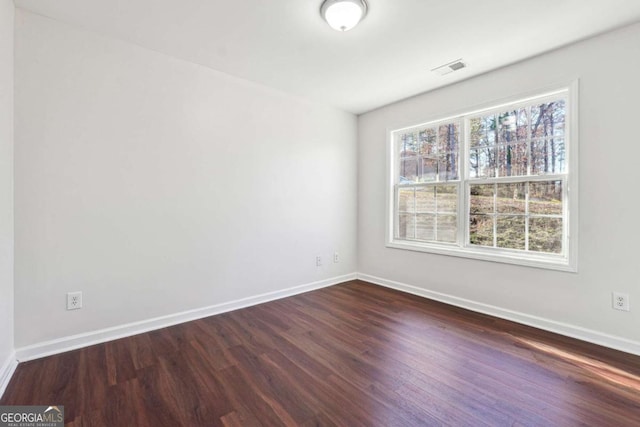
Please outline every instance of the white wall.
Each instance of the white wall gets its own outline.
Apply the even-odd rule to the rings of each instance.
[[[16,17],[15,158],[15,314],[17,347],[244,298],[336,277],[356,271],[356,187],[357,122],[356,117],[123,42],[112,40],[19,10]],[[78,290],[84,292],[84,309],[65,311],[65,292]],[[339,265],[329,261],[335,249],[342,255]],[[324,257],[324,267],[314,266],[317,253]]]
[[[13,54],[14,6],[11,0],[0,0],[0,395],[2,394],[3,376],[10,367],[14,349],[14,321],[13,308],[14,304],[13,277]]]
[[[607,34],[453,85],[382,108],[359,117],[359,185],[358,254],[359,272],[387,281],[395,281],[452,301],[478,307],[485,304],[501,310],[494,311],[509,314],[543,326],[557,326],[561,330],[614,343],[629,350],[640,351],[640,307],[638,245],[640,239],[638,185],[640,181],[640,147],[637,125],[640,94],[640,24]],[[567,82],[580,77],[579,112],[580,117],[579,272],[575,274],[385,248],[385,147],[387,130],[462,111],[493,100],[509,97],[557,83]],[[611,309],[611,294],[613,290],[631,293],[632,312],[621,312]]]

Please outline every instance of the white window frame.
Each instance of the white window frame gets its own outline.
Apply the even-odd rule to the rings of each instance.
[[[424,252],[563,271],[577,272],[578,226],[578,80],[568,83],[490,103],[443,117],[437,117],[422,123],[388,129],[387,136],[386,237],[386,247]],[[469,161],[469,120],[471,116],[514,108],[520,105],[538,101],[545,101],[562,98],[567,102],[565,117],[567,125],[565,129],[565,144],[566,172],[558,179],[563,181],[563,254],[552,254],[485,247],[467,244],[469,240],[469,185],[498,182],[500,178],[486,180],[474,178],[470,180]],[[400,162],[397,153],[394,135],[416,128],[461,119],[459,165],[459,181],[425,183],[425,185],[440,184],[458,184],[458,237],[456,243],[436,243],[398,239],[394,236],[397,217],[395,207],[396,200],[395,193],[398,183]],[[559,175],[529,175],[518,177],[504,177],[505,182],[528,182],[552,180]]]

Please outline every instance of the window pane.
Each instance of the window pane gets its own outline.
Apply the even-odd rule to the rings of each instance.
[[[496,159],[496,147],[487,147],[485,148],[479,148],[470,150],[470,172],[472,178],[495,177]]]
[[[522,176],[527,175],[527,145],[523,143],[521,144],[511,144],[498,147],[498,172],[499,176]]]
[[[415,210],[414,187],[410,187],[408,188],[398,188],[398,208],[399,212],[414,212]]]
[[[457,186],[453,185],[441,185],[436,187],[437,197],[437,207],[438,213],[457,213],[457,200],[458,202]]]
[[[531,174],[561,173],[565,173],[565,147],[564,140],[559,138],[548,138],[532,141],[531,146]]]
[[[566,108],[564,100],[559,100],[548,103],[544,103],[531,107],[531,134],[533,138],[542,137],[555,137],[564,138],[565,134],[565,128]]]
[[[497,247],[503,248],[525,250],[525,216],[498,216],[496,222],[496,229]]]
[[[529,210],[530,214],[562,215],[563,211],[562,194],[562,181],[548,181],[546,182],[537,182],[529,184]]]
[[[533,251],[549,253],[562,253],[562,220],[558,218],[531,218],[529,226],[529,249]]]
[[[564,101],[558,103],[558,105],[562,105],[562,114],[560,118],[555,120],[554,123],[553,134],[554,138],[563,139],[565,138],[565,124],[564,105]]]
[[[498,115],[498,143],[510,143],[516,141],[517,119],[517,111],[508,111]]]
[[[428,241],[435,241],[435,234],[434,230],[435,222],[435,215],[416,215],[416,234],[415,238],[419,240]]]
[[[400,239],[415,239],[415,218],[413,214],[399,214],[398,221],[398,230],[397,234]]]
[[[470,147],[493,145],[496,141],[496,119],[494,115],[488,115],[470,119]]]
[[[458,179],[458,161],[459,157],[457,152],[450,152],[452,153],[447,153],[440,156],[439,165],[439,180],[441,181],[454,180]]]
[[[486,185],[470,185],[470,214],[485,213],[494,213],[494,184],[488,184]]]
[[[438,133],[439,133],[438,137],[438,150],[440,153],[451,152],[457,152],[459,144],[459,125],[456,123],[451,123],[449,124],[444,124],[439,126]]]
[[[419,153],[424,156],[432,156],[436,155],[436,143],[437,139],[436,136],[436,132],[434,128],[423,129],[419,134]]]
[[[437,220],[437,240],[441,242],[455,242],[457,239],[457,217],[454,215],[438,215]]]
[[[489,215],[470,215],[470,244],[475,245],[488,246],[493,247],[493,217]]]
[[[525,183],[511,183],[507,184],[498,184],[497,189],[496,208],[498,213],[515,213],[524,214],[526,211],[526,204]]]
[[[517,117],[517,123],[516,127],[517,139],[519,141],[525,141],[529,138],[528,131],[527,127],[528,127],[528,108],[522,108],[518,110]]]
[[[421,179],[422,182],[426,182],[435,181],[437,177],[438,165],[437,158],[424,158],[420,161],[422,162]]]
[[[411,156],[409,157],[402,157],[400,160],[400,175],[399,182],[403,183],[416,182],[418,175],[418,170],[419,160],[417,156]]]
[[[416,188],[416,211],[422,213],[435,213],[436,209],[435,187],[428,187]]]
[[[556,138],[551,140],[550,145],[552,152],[552,171],[555,173],[565,173],[566,163],[566,153],[565,140],[562,138]]]
[[[470,178],[480,178],[480,168],[484,161],[480,158],[481,154],[481,151],[477,149],[472,149],[469,153],[469,168]]]
[[[418,136],[416,132],[408,132],[402,133],[399,137],[399,144],[398,148],[400,157],[404,156],[408,153],[413,154],[411,155],[418,153]]]

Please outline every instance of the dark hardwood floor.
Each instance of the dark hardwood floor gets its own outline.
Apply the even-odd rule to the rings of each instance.
[[[188,323],[20,364],[0,404],[64,404],[66,425],[73,426],[419,426],[575,426],[640,426],[640,357],[619,352],[358,281],[352,282]]]

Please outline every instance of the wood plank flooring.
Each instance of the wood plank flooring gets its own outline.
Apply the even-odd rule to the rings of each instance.
[[[65,421],[68,426],[433,426],[640,426],[640,357],[619,352],[358,281],[354,281],[324,289],[119,340],[20,364],[0,404],[62,404],[65,408]]]

